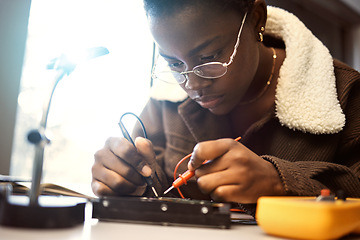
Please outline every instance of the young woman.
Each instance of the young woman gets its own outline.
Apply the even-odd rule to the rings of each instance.
[[[267,7],[264,0],[144,0],[150,28],[159,51],[159,57],[153,74],[155,83],[151,98],[140,117],[144,123],[149,139],[135,138],[136,148],[124,138],[109,138],[104,147],[95,154],[92,187],[96,195],[128,195],[149,196],[153,193],[146,187],[143,176],[153,176],[158,194],[171,186],[175,165],[188,153],[192,153],[189,163],[180,166],[178,173],[182,173],[188,169],[195,170],[195,178],[181,189],[186,198],[209,199],[236,203],[253,213],[253,205],[260,196],[291,195],[301,196],[318,195],[323,187],[335,192],[342,189],[348,197],[360,197],[360,74],[339,61],[333,59],[326,48],[294,15],[279,8]],[[169,78],[176,80],[177,86],[160,82]],[[169,69],[161,69],[160,61],[166,61]],[[141,128],[136,128],[133,136],[141,136]],[[173,190],[168,196],[176,196],[177,192]],[[233,140],[240,136],[240,141]]]

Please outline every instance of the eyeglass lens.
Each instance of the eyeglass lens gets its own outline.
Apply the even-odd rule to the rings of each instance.
[[[200,77],[207,78],[217,78],[223,76],[227,71],[227,67],[225,67],[222,63],[218,62],[211,62],[213,63],[208,63],[196,66],[193,70],[194,74],[195,74]]]
[[[193,73],[198,76],[204,78],[208,79],[217,78],[221,77],[225,75],[227,71],[227,67],[222,64],[223,63],[217,62],[212,62],[196,66],[193,70],[186,73],[181,73],[174,71],[162,71],[155,74],[155,77],[162,81],[171,82],[173,78],[174,79],[175,79],[177,83],[182,83],[187,80],[186,79],[186,75],[190,73]]]

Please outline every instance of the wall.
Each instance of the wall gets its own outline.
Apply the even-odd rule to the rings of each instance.
[[[30,0],[0,0],[0,174],[9,174],[10,162],[12,148],[13,136],[16,114],[18,92],[20,83],[22,66],[24,55],[27,32],[27,28],[30,6]]]
[[[347,51],[349,51],[348,54],[349,55],[351,60],[351,64],[356,70],[360,72],[360,24],[358,25],[353,27],[351,32],[349,36],[348,43],[349,46],[352,46],[352,48]]]
[[[360,39],[359,33],[360,23],[360,9],[357,9],[350,5],[353,1],[327,0],[321,0],[265,0],[268,5],[280,7],[294,13],[328,48],[333,56],[360,71],[359,57]]]

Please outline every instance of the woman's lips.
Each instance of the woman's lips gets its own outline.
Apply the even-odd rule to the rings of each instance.
[[[207,108],[209,109],[214,108],[220,104],[223,99],[223,96],[202,96],[204,97],[195,98],[194,100],[200,104],[203,108]]]

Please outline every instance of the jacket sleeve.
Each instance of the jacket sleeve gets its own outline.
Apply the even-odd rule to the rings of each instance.
[[[325,161],[303,161],[291,162],[272,156],[262,156],[267,160],[271,162],[276,167],[283,182],[284,187],[288,195],[298,195],[302,196],[319,194],[321,188],[328,188],[335,193],[339,190],[343,190],[348,197],[360,197],[360,73],[335,60],[335,72],[337,80],[338,97],[341,106],[346,117],[346,124],[339,136],[335,152],[332,159],[328,159]],[[312,153],[304,153],[305,156]]]
[[[277,169],[281,178],[287,195],[302,196],[314,196],[319,195],[321,189],[328,188],[334,193],[336,193],[340,190],[344,191],[347,197],[360,197],[360,183],[358,170],[359,166],[356,164],[349,166],[334,163],[322,162],[291,162],[271,156],[263,156],[263,158],[271,162]]]

